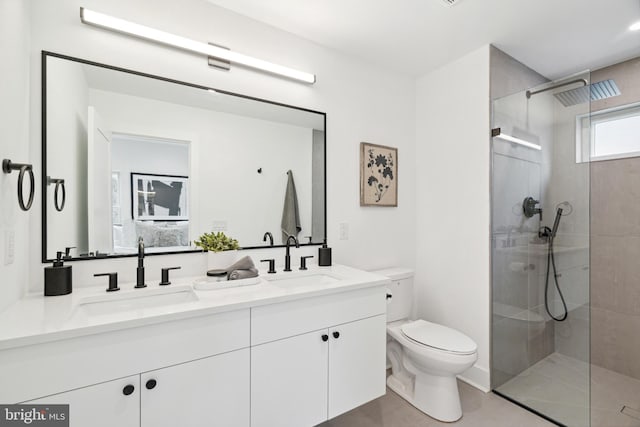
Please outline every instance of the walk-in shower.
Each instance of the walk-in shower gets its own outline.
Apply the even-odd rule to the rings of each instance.
[[[584,97],[582,91],[590,91],[590,74],[585,73],[493,100],[492,168],[492,388],[496,393],[539,414],[560,425],[575,426],[588,426],[590,421],[590,364],[589,341],[590,337],[589,250],[589,162],[576,162],[576,117],[590,113],[590,95]]]
[[[492,172],[492,322],[491,385],[496,393],[560,425],[575,427],[640,427],[640,241],[640,72],[640,57],[544,84],[544,77],[520,63],[496,54],[496,67],[492,74],[492,117],[491,150]]]

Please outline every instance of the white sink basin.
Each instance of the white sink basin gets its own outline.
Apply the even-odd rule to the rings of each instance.
[[[198,301],[198,297],[190,286],[186,285],[180,286],[170,286],[166,288],[144,289],[136,289],[124,292],[122,291],[100,295],[90,296],[82,298],[78,303],[77,309],[90,316],[105,315],[126,311],[135,311],[191,302]]]
[[[194,281],[194,288],[199,291],[206,290],[218,290],[236,287],[249,286],[260,284],[262,281],[260,277],[256,277],[236,280],[227,280],[226,275],[221,277],[211,277],[201,278]]]
[[[272,285],[286,288],[296,286],[308,286],[327,285],[335,283],[341,280],[341,279],[331,275],[320,273],[305,275],[301,275],[289,277],[286,277],[284,272],[282,276],[266,277],[266,280]]]

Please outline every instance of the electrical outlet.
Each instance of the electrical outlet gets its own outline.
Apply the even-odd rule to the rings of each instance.
[[[339,224],[339,239],[342,240],[348,240],[349,238],[349,224],[345,222]]]
[[[5,230],[4,237],[4,265],[6,266],[14,263],[15,259],[15,230]]]
[[[217,232],[225,232],[227,231],[227,227],[228,225],[226,220],[214,220],[212,223],[212,231]]]

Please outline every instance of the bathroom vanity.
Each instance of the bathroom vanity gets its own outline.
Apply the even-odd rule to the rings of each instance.
[[[307,271],[262,276],[257,285],[213,290],[194,290],[189,279],[160,290],[156,287],[134,289],[125,283],[120,293],[106,294],[103,288],[85,288],[65,296],[46,298],[40,295],[28,296],[0,314],[0,402],[20,403],[70,404],[71,426],[203,426],[207,425],[240,426],[313,426],[385,394],[386,294],[387,278],[339,265],[326,268],[314,267]]]

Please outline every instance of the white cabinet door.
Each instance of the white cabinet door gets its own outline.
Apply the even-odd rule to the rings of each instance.
[[[247,348],[141,374],[141,427],[175,427],[179,426],[192,427],[219,426],[230,427],[249,427],[250,423],[250,352]]]
[[[70,427],[115,427],[139,427],[140,419],[140,392],[139,375],[134,376],[82,388],[31,401],[24,403],[43,404],[69,404],[70,422]]]
[[[307,427],[316,425],[327,420],[328,331],[324,329],[273,342],[252,347],[251,352],[251,427]]]
[[[386,372],[386,315],[377,316],[329,328],[329,398],[328,415],[330,419],[385,394]]]

